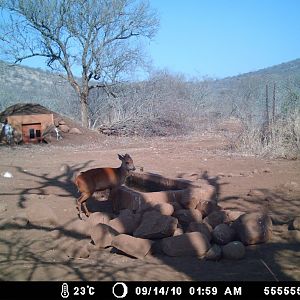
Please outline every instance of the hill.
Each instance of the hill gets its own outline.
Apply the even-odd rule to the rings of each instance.
[[[38,69],[31,68],[18,65],[12,65],[0,60],[0,112],[9,106],[18,103],[38,103],[47,107],[52,110],[61,112],[62,114],[75,117],[78,113],[76,96],[71,88],[65,80],[55,74]]]
[[[90,97],[91,123],[98,126],[107,122],[109,126],[115,123],[126,122],[134,116],[145,119],[149,113],[149,106],[154,110],[148,123],[153,121],[153,118],[162,118],[169,112],[171,118],[175,116],[171,110],[182,110],[183,119],[193,119],[192,113],[197,110],[208,115],[212,112],[216,115],[226,117],[233,115],[240,117],[241,111],[247,112],[249,104],[254,117],[261,118],[266,94],[266,85],[268,85],[269,93],[271,99],[275,83],[276,86],[276,96],[277,106],[281,107],[290,90],[299,90],[300,74],[300,59],[291,61],[256,71],[216,80],[198,81],[189,82],[177,75],[169,74],[165,77],[160,75],[145,81],[136,83],[126,83],[117,88],[118,99],[111,99],[100,91],[94,91]],[[77,96],[68,83],[56,74],[38,69],[20,66],[13,66],[0,60],[0,111],[5,109],[9,106],[18,103],[38,103],[54,111],[80,121],[80,106]]]

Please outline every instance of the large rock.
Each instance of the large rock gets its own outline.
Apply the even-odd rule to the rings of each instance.
[[[142,259],[143,258],[148,254],[151,248],[153,242],[149,240],[130,236],[131,235],[121,234],[119,235],[114,237],[111,244],[113,247],[131,256]]]
[[[162,250],[166,255],[178,257],[176,256],[203,256],[207,252],[210,247],[210,243],[205,235],[199,232],[192,232],[163,239],[161,242]]]
[[[109,226],[105,224],[96,224],[91,230],[91,236],[92,240],[98,249],[99,248],[105,248],[111,246],[112,241],[114,236],[118,234]]]
[[[224,211],[220,210],[221,211],[215,211],[210,214],[206,217],[204,218],[203,222],[208,224],[213,228],[214,228],[218,225],[225,222],[228,222],[228,219],[226,213]]]
[[[242,259],[245,255],[245,246],[239,241],[233,241],[222,247],[223,257],[227,259],[236,260]]]
[[[183,234],[184,232],[182,228],[177,227],[173,235],[173,236],[177,236]]]
[[[175,212],[176,211],[182,209],[183,209],[183,208],[180,203],[176,201],[173,201],[169,203],[173,206]]]
[[[200,232],[204,234],[205,234],[209,241],[211,241],[212,237],[211,231],[212,233],[212,227],[210,225],[203,223],[191,222],[188,227],[186,231],[187,232]]]
[[[191,189],[186,189],[182,191],[182,196],[178,199],[181,206],[186,209],[195,209],[200,200],[201,195],[201,191],[200,188],[189,188]]]
[[[139,224],[139,219],[131,210],[127,209],[123,210],[122,209],[118,217],[113,219],[109,221],[108,225],[118,232],[119,233],[121,233],[132,234],[135,230]]]
[[[209,260],[217,261],[221,259],[222,255],[222,249],[219,245],[215,244],[208,250],[208,251],[205,256],[206,259]]]
[[[92,227],[96,225],[101,223],[102,224],[108,224],[111,218],[110,215],[104,212],[94,212],[93,214],[92,212],[87,220],[87,224],[88,223],[90,227]]]
[[[215,243],[220,245],[224,245],[229,243],[229,242],[233,241],[235,236],[235,232],[233,228],[229,227],[229,225],[225,224],[220,224],[216,226],[212,232],[212,236]]]
[[[193,222],[201,222],[202,220],[202,216],[200,212],[198,210],[194,209],[181,209],[183,210],[179,210],[175,211],[174,216],[178,219],[179,223],[183,225],[187,225]]]
[[[215,188],[212,186],[206,183],[207,184],[201,184],[201,187],[195,188],[189,188],[184,190],[182,196],[179,200],[180,203],[184,208],[189,209],[195,209],[199,202],[204,201],[209,201],[214,199],[215,197]]]
[[[34,225],[45,226],[55,226],[59,225],[58,218],[53,209],[49,207],[50,206],[46,203],[41,201],[29,201],[28,206],[26,209],[26,212],[28,219],[29,222]]]
[[[249,213],[240,216],[232,225],[236,232],[239,239],[246,245],[254,244],[263,243],[267,241],[271,238],[272,234],[272,223],[271,218],[267,215],[263,213]]]
[[[142,206],[145,201],[144,201],[139,193],[132,190],[130,190],[126,187],[122,186],[121,187],[115,188],[110,191],[108,200],[113,202],[112,203],[113,209],[114,212],[118,212],[123,209],[129,209],[133,211],[140,211]]]
[[[59,125],[59,129],[64,133],[68,133],[70,129],[67,125]]]
[[[82,132],[77,128],[71,128],[69,131],[70,134],[82,134]]]
[[[63,230],[65,231],[65,235],[68,236],[82,238],[88,238],[90,235],[90,227],[87,221],[85,221],[78,219],[76,219],[69,222],[63,226]]]
[[[173,205],[172,205],[168,203],[161,203],[157,204],[152,208],[157,211],[161,214],[163,215],[170,216],[174,213],[174,209]]]
[[[227,210],[224,210],[227,216],[229,222],[232,222],[239,218],[242,215],[246,213],[242,211],[229,210],[225,209]]]
[[[143,214],[146,211],[155,210],[159,212],[160,214],[165,215],[171,216],[174,212],[174,208],[172,204],[165,202],[152,201],[154,200],[150,201],[141,202],[140,209],[139,207],[138,212]]]
[[[203,183],[202,185],[201,183],[200,194],[200,201],[206,201],[215,200],[216,196],[216,192],[215,187],[207,183]]]
[[[178,221],[176,218],[169,216],[165,216],[154,210],[152,211],[148,211],[144,213],[141,223],[138,228],[134,231],[133,236],[137,237],[149,239],[156,239],[161,238],[168,237],[173,235],[177,227]]]
[[[196,207],[201,213],[203,217],[205,217],[212,213],[212,212],[220,210],[220,208],[215,200],[202,200],[204,201],[200,201]]]
[[[58,120],[58,125],[65,125],[66,123],[63,119],[59,119],[61,120]]]

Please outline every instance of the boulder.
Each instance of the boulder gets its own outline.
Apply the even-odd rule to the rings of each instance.
[[[141,211],[141,207],[144,202],[140,194],[123,186],[120,187],[112,189],[109,194],[108,200],[112,202],[113,210],[116,213],[123,209],[129,209],[133,211]]]
[[[296,217],[293,221],[292,226],[294,230],[300,230],[300,217]]]
[[[228,219],[226,214],[225,211],[219,210],[221,211],[215,211],[210,214],[206,217],[204,218],[203,222],[208,224],[213,228],[214,228],[218,225],[225,222],[228,222]]]
[[[111,246],[112,241],[114,236],[118,234],[109,226],[105,224],[98,224],[94,226],[93,226],[91,230],[91,238],[97,248],[105,248]]]
[[[164,255],[164,253],[162,249],[162,239],[157,239],[159,240],[154,240],[151,248],[151,254],[155,254]]]
[[[174,208],[172,204],[165,202],[153,201],[153,200],[151,201],[147,200],[149,201],[141,202],[140,208],[138,210],[139,213],[143,213],[146,211],[155,210],[159,212],[163,215],[167,215],[171,216],[174,212]]]
[[[223,257],[227,259],[233,260],[237,260],[242,259],[245,255],[245,246],[239,241],[233,241],[229,243],[222,247]]]
[[[259,213],[255,212],[256,213],[248,213],[240,216],[232,225],[236,232],[238,237],[245,245],[249,245],[254,244],[263,243],[267,241],[271,238],[272,234],[272,223],[271,218],[267,215],[263,213]]]
[[[227,210],[228,209],[224,210],[227,216],[229,222],[232,222],[239,218],[242,215],[246,213],[241,211]]]
[[[108,225],[119,233],[122,233],[131,234],[134,232],[138,225],[138,220],[135,215],[131,210],[127,209],[123,210],[122,209],[118,217],[113,219],[108,222]]]
[[[195,209],[199,202],[202,201],[209,201],[213,199],[215,199],[215,188],[212,186],[208,184],[201,184],[201,187],[197,188],[189,188],[185,190],[184,191],[182,196],[179,200],[180,203],[184,208],[189,209]]]
[[[173,235],[173,236],[177,236],[183,234],[184,232],[182,228],[177,227]]]
[[[89,224],[90,228],[91,228],[96,225],[101,223],[102,224],[108,224],[111,218],[109,214],[102,212],[94,212],[93,214],[92,212],[86,222]]]
[[[222,250],[221,246],[220,246],[216,244],[214,244],[208,251],[205,256],[206,259],[209,260],[217,261],[221,259],[222,255]]]
[[[65,121],[61,119],[62,120],[58,120],[58,125],[65,125],[67,123]]]
[[[186,233],[176,236],[165,238],[161,241],[162,250],[166,255],[175,257],[180,256],[197,256],[201,257],[207,252],[210,247],[210,243],[205,235],[199,232],[189,232],[191,233]]]
[[[119,235],[114,237],[111,244],[113,247],[131,256],[142,259],[143,258],[148,254],[151,248],[153,242],[147,239],[145,239],[134,237],[125,234],[121,234]]]
[[[161,238],[168,237],[173,235],[177,227],[178,221],[177,219],[171,216],[165,216],[154,210],[152,211],[148,211],[144,213],[141,223],[138,227],[133,234],[136,238],[137,237],[149,239],[156,239]]]
[[[172,205],[168,203],[161,203],[157,204],[152,208],[157,211],[161,214],[163,215],[170,216],[174,213],[174,209],[173,205]]]
[[[76,237],[81,238],[88,238],[90,235],[90,227],[87,221],[85,221],[78,219],[76,219],[69,222],[63,226],[63,230],[65,231],[65,235],[68,236]]]
[[[178,199],[181,206],[186,209],[195,209],[200,200],[201,194],[201,189],[199,188],[189,188],[182,191],[182,196]]]
[[[200,201],[196,207],[201,213],[204,218],[210,214],[215,211],[220,210],[220,208],[215,200],[203,200],[205,201]]]
[[[200,212],[198,210],[194,209],[181,209],[183,210],[179,210],[175,211],[174,216],[178,219],[179,223],[183,225],[187,225],[193,222],[201,222],[202,220],[202,216]]]
[[[235,236],[235,232],[233,228],[229,227],[229,225],[225,224],[220,224],[216,226],[212,232],[212,236],[215,243],[220,245],[224,245],[229,243],[229,242],[233,241]]]
[[[70,129],[67,125],[59,125],[59,129],[64,133],[68,133]]]
[[[69,131],[70,134],[82,134],[82,132],[77,128],[71,128]]]
[[[31,224],[35,225],[44,226],[57,226],[58,224],[58,218],[53,209],[49,207],[47,203],[39,201],[29,201],[28,206],[25,210],[27,215],[28,220]]]
[[[180,205],[180,203],[176,201],[173,201],[169,203],[173,206],[175,212],[176,211],[184,208]]]
[[[188,227],[186,231],[187,232],[199,232],[204,233],[210,242],[212,238],[212,234],[211,233],[213,229],[212,228],[209,224],[193,222],[191,222]]]
[[[215,187],[207,183],[203,184],[201,184],[200,193],[200,201],[206,201],[215,200],[216,196],[216,192]]]

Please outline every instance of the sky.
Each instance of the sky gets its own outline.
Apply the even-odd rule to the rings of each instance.
[[[156,10],[160,19],[160,27],[157,34],[153,40],[147,44],[147,51],[152,60],[154,69],[165,70],[175,73],[184,74],[187,78],[198,77],[223,78],[257,70],[292,60],[300,58],[300,0],[149,0],[151,7]],[[40,61],[31,60],[24,63],[29,66],[44,68]]]
[[[206,76],[216,78],[223,78],[257,70],[292,60],[300,57],[300,0],[150,0],[150,5],[157,10],[160,20],[160,29],[154,40],[149,46],[149,51],[155,68],[166,69],[172,72],[181,73],[187,76]]]

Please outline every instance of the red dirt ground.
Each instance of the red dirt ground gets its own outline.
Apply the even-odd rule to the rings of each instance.
[[[31,145],[8,147],[0,146],[0,174],[7,171],[13,174],[13,178],[0,177],[0,280],[163,280],[295,280],[300,281],[300,231],[287,229],[288,225],[281,225],[300,215],[300,161],[273,160],[227,153],[224,139],[216,135],[148,139],[105,137],[92,134],[87,137],[78,134],[70,146],[65,140],[64,145]],[[143,260],[136,259],[110,252],[110,249],[92,252],[90,257],[85,259],[74,258],[61,246],[68,244],[70,249],[75,251],[83,243],[80,239],[68,236],[67,231],[56,229],[52,226],[28,226],[11,221],[17,216],[22,216],[25,208],[32,207],[40,207],[36,204],[42,203],[54,210],[62,227],[78,218],[75,203],[78,194],[72,182],[75,173],[94,167],[108,166],[115,167],[119,165],[117,153],[130,153],[137,168],[143,167],[144,171],[156,173],[173,178],[179,177],[195,180],[203,174],[215,182],[219,197],[219,203],[222,207],[246,211],[266,210],[276,222],[273,239],[265,244],[247,247],[245,259],[237,261],[222,260],[218,262],[207,261],[195,257],[177,258],[162,256],[148,256]]]

